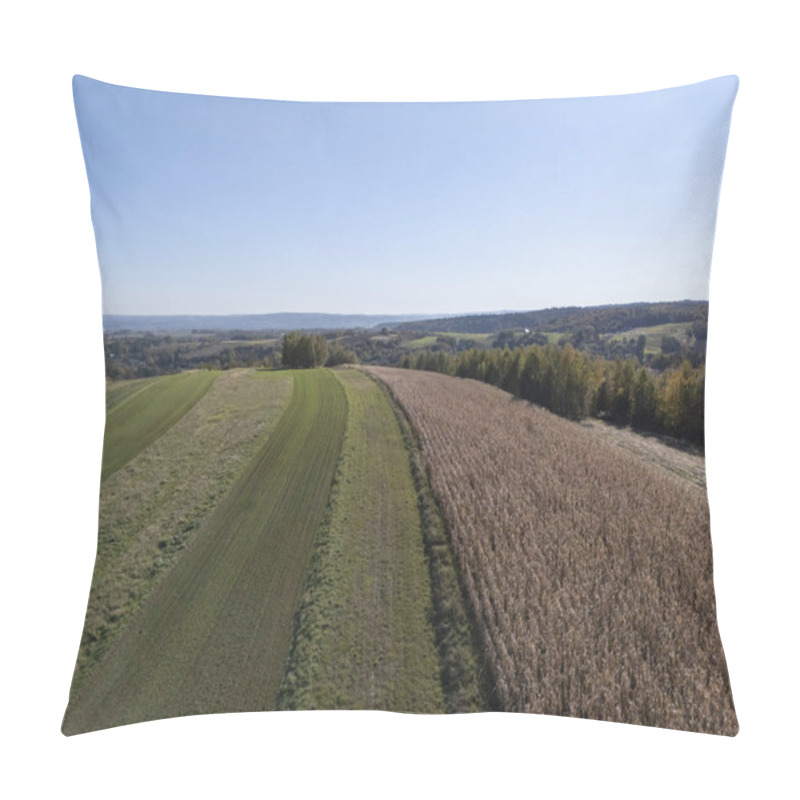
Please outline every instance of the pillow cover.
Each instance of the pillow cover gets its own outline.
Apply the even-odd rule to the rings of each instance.
[[[425,713],[497,710],[553,714],[729,735],[739,730],[716,618],[703,446],[707,283],[724,155],[738,80],[732,76],[644,94],[580,99],[459,103],[303,103],[186,95],[118,87],[76,75],[73,86],[103,284],[107,403],[95,571],[63,729],[67,735],[179,715],[282,709],[377,709]]]

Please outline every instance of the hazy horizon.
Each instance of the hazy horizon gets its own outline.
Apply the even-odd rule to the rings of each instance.
[[[294,316],[307,315],[355,317],[406,317],[421,320],[467,316],[514,314],[521,314],[561,308],[595,308],[644,304],[679,303],[708,303],[708,298],[690,298],[686,297],[673,300],[660,299],[601,303],[586,305],[575,304],[552,306],[543,306],[434,313],[423,313],[412,311],[405,312],[355,311],[310,311],[299,309],[288,311],[202,312],[158,313],[147,312],[127,313],[103,312],[103,317],[226,317],[249,316]]]
[[[364,313],[353,309],[382,308],[385,315],[420,314],[429,318],[477,313],[463,309],[524,309],[706,299],[724,141],[737,79],[725,78],[648,93],[595,98],[445,103],[307,103],[186,95],[113,86],[77,76],[74,87],[81,138],[93,192],[92,213],[102,276],[104,313],[112,315],[219,315],[276,313]]]

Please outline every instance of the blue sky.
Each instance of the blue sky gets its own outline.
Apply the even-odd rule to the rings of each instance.
[[[299,103],[189,95],[132,89],[75,77],[76,108],[91,190],[105,314],[214,314],[296,312],[363,313],[458,313],[658,300],[706,299],[719,181],[737,78],[727,77],[675,89],[603,98],[463,103]]]

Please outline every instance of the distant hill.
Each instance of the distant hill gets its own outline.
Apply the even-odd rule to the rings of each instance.
[[[274,313],[270,314],[226,315],[104,315],[103,322],[105,332],[176,332],[196,330],[209,331],[265,331],[282,332],[292,330],[322,331],[327,330],[380,327],[386,325],[391,326],[411,320],[425,319],[425,315],[379,315],[300,313]]]
[[[592,327],[597,334],[616,333],[634,328],[681,322],[708,321],[708,301],[685,300],[673,302],[641,303],[587,307],[574,307],[552,308],[534,311],[476,314],[401,323],[395,326],[399,330],[432,333],[496,334],[502,331],[526,329],[541,332],[573,332],[583,327]]]
[[[709,302],[687,300],[674,302],[642,303],[588,307],[567,307],[515,312],[478,313],[434,318],[423,314],[387,315],[305,313],[286,313],[235,315],[103,315],[104,330],[108,333],[123,332],[151,332],[172,333],[194,331],[212,332],[225,331],[260,331],[280,333],[292,330],[323,331],[362,328],[367,330],[387,326],[397,330],[430,333],[497,334],[502,331],[528,329],[541,332],[573,332],[583,327],[592,326],[597,334],[611,334],[635,328],[682,322],[707,321]]]

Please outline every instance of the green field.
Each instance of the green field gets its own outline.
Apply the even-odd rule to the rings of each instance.
[[[293,620],[301,595],[314,541],[328,497],[342,443],[347,416],[347,401],[341,384],[329,370],[295,372],[292,399],[269,438],[228,492],[192,545],[171,569],[69,706],[62,729],[67,735],[116,725],[186,714],[274,709],[292,638]]]
[[[204,371],[185,373],[163,377],[143,384],[143,386],[115,404],[107,414],[103,453],[101,480],[105,479],[141,452],[173,425],[205,394],[219,373]]]
[[[692,337],[691,333],[692,323],[667,323],[661,325],[631,329],[608,337],[609,341],[620,341],[624,339],[635,339],[642,335],[646,336],[645,355],[658,355],[661,351],[662,337],[667,336],[673,337],[683,344],[688,345]]]
[[[313,561],[281,701],[282,708],[366,708],[431,713],[446,710],[432,624],[430,579],[425,557],[416,494],[402,435],[388,400],[380,386],[359,370],[344,370],[337,373],[347,392],[349,411],[345,441],[330,508]]]
[[[538,334],[546,337],[549,344],[557,345],[566,334],[559,332],[538,332]]]
[[[451,340],[455,345],[462,341],[473,342],[476,346],[487,345],[495,338],[494,334],[481,333],[469,334],[446,332],[427,335],[407,341],[402,345],[409,350],[416,350],[430,347],[437,343],[437,339],[440,337]]]
[[[437,339],[436,335],[429,335],[405,342],[403,346],[410,350],[415,350],[429,347],[435,344]]]
[[[464,333],[440,332],[435,335],[458,341],[462,340],[473,341],[482,344],[486,344],[495,338],[495,334],[491,333]]]
[[[106,413],[136,393],[142,390],[154,382],[160,380],[162,376],[121,381],[109,384],[106,389]]]
[[[99,511],[99,530],[96,560],[83,634],[71,694],[76,692],[162,577],[170,569],[205,524],[212,512],[271,432],[289,400],[292,389],[291,372],[275,373],[265,380],[260,371],[232,370],[223,372],[206,393],[175,425],[102,484]]]

